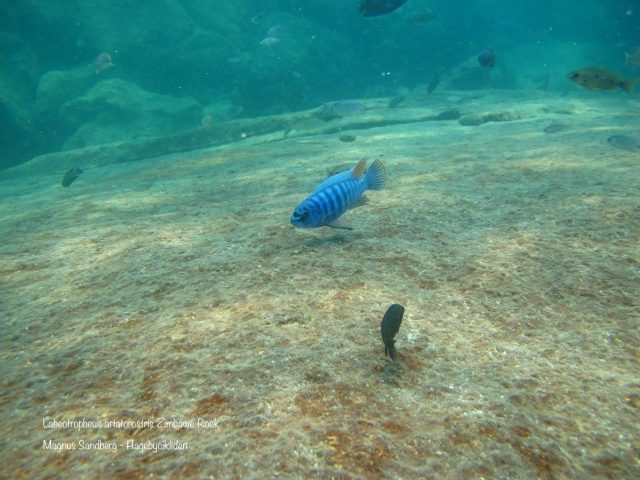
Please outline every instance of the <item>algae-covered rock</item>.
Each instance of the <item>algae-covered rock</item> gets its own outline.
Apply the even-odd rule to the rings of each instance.
[[[65,103],[86,93],[91,87],[97,83],[99,77],[89,64],[83,64],[67,70],[55,70],[49,71],[43,74],[40,79],[37,86],[37,108],[39,112],[44,113],[56,110]]]
[[[88,145],[128,140],[136,138],[170,134],[178,131],[197,126],[202,116],[202,108],[195,99],[189,97],[181,98],[158,94],[146,91],[134,84],[120,79],[108,79],[99,82],[84,95],[65,103],[60,110],[61,117],[77,130],[65,143],[65,148],[76,148]]]
[[[203,107],[203,116],[209,116],[212,120],[213,123],[229,120],[236,118],[242,113],[242,108],[234,105],[228,97],[222,97]]]
[[[34,98],[32,86],[40,68],[35,52],[21,41],[18,36],[0,32],[0,168],[4,168],[24,160],[39,149],[39,139],[34,121]]]

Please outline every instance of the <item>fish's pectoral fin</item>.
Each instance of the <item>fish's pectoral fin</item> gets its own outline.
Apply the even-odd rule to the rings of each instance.
[[[340,219],[337,219],[327,224],[328,227],[338,229],[353,230],[353,228],[343,223]]]
[[[349,204],[348,209],[354,209],[360,207],[369,203],[369,202],[368,198],[364,195],[361,196],[355,201],[350,205]]]

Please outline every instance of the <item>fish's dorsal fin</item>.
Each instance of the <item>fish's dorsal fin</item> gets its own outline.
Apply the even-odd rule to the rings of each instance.
[[[312,195],[314,195],[321,191],[326,189],[336,184],[353,179],[353,171],[356,167],[353,167],[338,173],[326,179],[322,182],[313,190]]]
[[[346,208],[348,209],[354,209],[360,207],[369,203],[367,198],[364,194],[357,199]]]
[[[353,169],[352,172],[352,176],[357,179],[361,179],[364,176],[366,168],[366,159],[361,159]]]

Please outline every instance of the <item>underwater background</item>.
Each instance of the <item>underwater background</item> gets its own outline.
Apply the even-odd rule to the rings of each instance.
[[[566,70],[597,64],[631,73],[625,66],[625,53],[638,45],[638,2],[619,0],[553,1],[473,1],[459,2],[412,0],[390,15],[367,18],[358,15],[358,0],[275,0],[253,1],[162,0],[137,4],[99,0],[89,2],[25,0],[0,4],[0,58],[1,124],[0,167],[12,166],[42,153],[166,134],[194,128],[206,117],[205,122],[309,109],[331,100],[394,95],[397,91],[428,83],[439,73],[453,89],[503,88],[508,89],[545,88],[556,92],[568,89]],[[456,68],[487,46],[498,50],[497,66],[491,76],[456,72]],[[101,53],[109,55],[113,67],[107,68],[97,60]]]
[[[0,404],[0,478],[577,478],[640,478],[640,89],[640,2],[625,0],[469,0],[260,0],[56,1],[24,0],[0,4]],[[324,210],[345,203],[343,186],[330,194],[317,185],[335,185],[361,160],[384,170],[385,187],[353,200],[339,222],[306,229],[293,220],[305,198],[321,195]],[[385,354],[393,337],[380,324],[392,303],[405,306],[395,338],[395,359]]]

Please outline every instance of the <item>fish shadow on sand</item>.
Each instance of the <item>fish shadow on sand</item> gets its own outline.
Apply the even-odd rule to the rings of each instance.
[[[401,363],[397,362],[387,362],[381,367],[380,376],[380,381],[385,384],[390,384],[396,386],[400,386],[397,382],[399,381],[405,368]]]
[[[336,234],[329,237],[314,238],[305,242],[305,246],[312,248],[321,248],[325,246],[346,245],[351,243],[356,240],[360,240],[364,236],[360,233],[349,233],[347,234]]]
[[[385,359],[384,363],[378,364],[374,369],[379,375],[380,381],[385,384],[401,387],[401,381],[404,380],[409,383],[413,383],[419,380],[417,376],[422,377],[426,368],[428,368],[430,355],[427,348],[423,346],[408,346],[399,351],[396,361]]]

